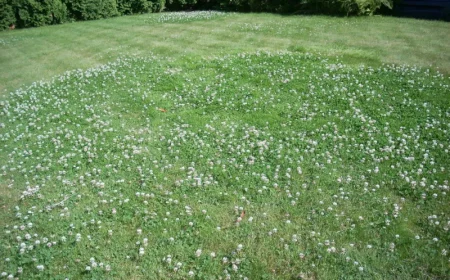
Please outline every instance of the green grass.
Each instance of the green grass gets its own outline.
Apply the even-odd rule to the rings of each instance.
[[[445,73],[450,73],[450,55],[448,51],[450,40],[448,35],[449,23],[384,17],[356,18],[335,18],[319,16],[283,16],[267,14],[234,14],[209,20],[194,20],[185,22],[176,17],[166,19],[163,23],[158,22],[160,14],[151,14],[77,23],[0,33],[0,42],[2,50],[0,54],[0,92],[13,90],[22,85],[42,79],[48,79],[67,70],[79,68],[84,69],[109,62],[125,54],[147,55],[151,52],[162,56],[179,57],[186,54],[191,56],[204,57],[234,52],[261,50],[287,50],[344,56],[346,62],[376,65],[383,63],[407,64],[428,67],[432,65]]]
[[[19,79],[25,84],[41,79],[46,79],[5,95],[0,104],[0,237],[0,275],[30,279],[282,279],[443,279],[449,275],[449,180],[450,78],[446,75],[413,66],[380,65],[404,54],[398,50],[386,50],[386,55],[378,54],[377,45],[388,45],[388,41],[377,41],[372,47],[354,34],[334,36],[331,28],[355,28],[351,22],[367,29],[370,22],[414,23],[439,27],[446,23],[376,18],[281,17],[272,15],[217,15],[211,19],[168,14],[161,23],[157,14],[72,24],[18,32],[48,32],[68,36],[80,37],[77,52],[84,61],[68,54],[65,48],[22,54],[42,61],[46,53],[53,58],[69,56],[66,66],[57,64],[46,73],[38,72],[33,80]],[[330,37],[295,44],[296,22],[329,32]],[[134,29],[133,25],[155,34],[161,27],[159,40],[112,32],[111,29]],[[414,49],[420,67],[431,62]],[[27,40],[30,45],[47,41],[31,35]],[[78,67],[87,67],[101,63],[98,67],[55,74]],[[395,35],[392,30],[377,28],[377,32]],[[257,26],[263,21],[272,23],[265,29]],[[340,47],[325,41],[341,39]],[[358,48],[343,48],[345,44],[358,44]],[[414,64],[414,53],[404,57]],[[448,61],[435,60],[443,68]],[[428,48],[429,57],[439,55]],[[5,88],[18,87],[11,82]]]

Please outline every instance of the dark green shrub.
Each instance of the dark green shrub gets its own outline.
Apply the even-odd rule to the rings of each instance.
[[[376,11],[383,5],[389,8],[392,8],[393,0],[301,0],[301,11],[305,11],[317,13],[330,14],[358,15],[372,15]]]
[[[113,17],[119,15],[117,8],[117,4],[116,0],[71,0],[70,11],[72,15],[75,19],[80,20],[91,20],[103,18]]]
[[[191,10],[195,8],[196,8],[198,1],[196,0],[168,0],[166,3],[167,6],[169,10]]]
[[[132,11],[131,2],[133,1],[125,0],[118,0],[117,3],[117,9],[120,14],[130,14],[134,13]]]
[[[67,10],[65,5],[59,0],[16,0],[12,3],[13,8],[16,13],[16,20],[19,27],[34,27],[60,23],[65,21],[67,18]]]
[[[212,0],[210,1],[206,0],[209,3],[216,3],[216,5],[210,5],[226,10],[261,12],[272,12],[292,14],[299,13],[313,13],[343,15],[371,15],[382,6],[392,8],[392,4],[393,0]],[[199,5],[205,0],[198,0]],[[177,0],[179,2],[186,1],[188,0]]]
[[[50,13],[52,17],[52,24],[59,24],[64,22],[67,21],[68,17],[68,13],[66,5],[59,0],[54,0],[50,1]]]
[[[393,5],[393,0],[356,0],[358,7],[358,14],[372,15],[372,14],[383,6],[387,7],[391,9],[392,9]]]
[[[0,0],[0,30],[8,29],[11,25],[16,23],[15,16],[11,5],[5,0]]]
[[[19,27],[32,27],[65,22],[69,19],[80,20],[90,20],[111,17],[124,14],[132,14],[164,11],[167,5],[168,10],[192,10],[196,9],[211,10],[210,9],[246,12],[272,12],[289,14],[312,13],[343,15],[371,15],[383,6],[391,8],[394,0],[0,0],[0,30],[8,28],[13,22]]]
[[[152,11],[152,8],[153,4],[151,1],[143,0],[117,0],[117,8],[119,13],[122,14],[131,14],[144,13]]]
[[[161,12],[165,10],[166,6],[166,0],[154,0],[154,2],[152,6],[152,11],[155,12]]]

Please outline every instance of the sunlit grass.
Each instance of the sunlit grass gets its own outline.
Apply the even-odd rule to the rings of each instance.
[[[324,55],[343,56],[345,62],[378,66],[382,63],[391,63],[438,67],[441,72],[450,73],[450,55],[447,49],[450,44],[449,23],[384,17],[356,18],[337,18],[318,16],[283,16],[267,14],[220,14],[204,12],[199,14],[193,13],[171,13],[138,15],[95,21],[74,23],[0,33],[0,42],[2,50],[0,54],[0,91],[3,95],[9,90],[14,90],[23,84],[28,84],[41,79],[49,79],[53,76],[77,68],[85,69],[112,61],[123,55],[130,54],[146,55],[151,52],[161,56],[179,57],[185,55],[201,58],[217,55],[247,51],[266,50],[274,51],[285,50],[319,53]]]
[[[450,104],[448,99],[450,80],[434,71],[403,66],[349,67],[336,58],[293,52],[251,52],[198,59],[187,56],[171,58],[154,55],[123,58],[97,68],[67,72],[48,83],[38,83],[10,94],[1,104],[0,135],[2,198],[3,203],[0,274],[23,279],[48,279],[55,276],[72,279],[182,279],[186,278],[209,279],[337,279],[439,279],[449,274],[449,206],[448,191]]]
[[[444,279],[450,274],[449,239],[450,98],[448,23],[376,17],[366,18],[342,18],[194,12],[143,15],[0,33],[1,58],[0,147],[0,274],[2,278],[43,279]]]

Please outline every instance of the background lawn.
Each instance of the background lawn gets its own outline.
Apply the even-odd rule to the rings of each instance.
[[[290,17],[262,14],[231,14],[196,12],[143,15],[1,33],[2,93],[0,105],[0,277],[14,279],[444,279],[450,275],[450,201],[449,197],[450,141],[450,77],[448,23],[376,17],[364,18]]]
[[[200,17],[179,20],[180,16],[166,16],[158,14],[135,15],[110,19],[4,32],[0,33],[0,92],[4,92],[35,81],[52,77],[65,71],[79,68],[84,69],[111,61],[120,56],[130,54],[146,55],[150,53],[163,56],[178,57],[187,54],[198,58],[221,54],[260,50],[285,50],[318,53],[334,56],[343,56],[345,62],[378,65],[385,63],[408,64],[434,68],[446,73],[450,73],[450,53],[447,48],[450,44],[449,23],[443,22],[393,18],[388,17],[346,18],[315,16],[283,16],[268,14],[232,14],[205,21]]]

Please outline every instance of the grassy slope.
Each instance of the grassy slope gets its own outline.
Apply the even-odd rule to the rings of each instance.
[[[0,263],[0,272],[14,273],[23,267],[22,279],[48,279],[56,275],[73,279],[186,279],[190,270],[201,279],[213,279],[230,274],[233,280],[242,275],[254,279],[333,279],[439,279],[448,274],[449,215],[448,180],[449,152],[449,78],[412,68],[350,69],[333,60],[293,53],[268,55],[258,53],[205,59],[131,58],[97,69],[67,73],[50,84],[37,85],[10,96],[0,123],[5,124],[1,132],[2,184],[12,186],[5,195],[0,245],[8,262]],[[40,190],[17,201],[22,192],[37,185]],[[45,269],[39,273],[37,265],[44,265]],[[183,265],[175,271],[178,261]]]
[[[3,89],[9,89],[77,67],[84,68],[111,60],[123,54],[156,54],[158,58],[126,61],[86,73],[65,73],[65,80],[51,84],[37,85],[9,97],[8,117],[2,116],[0,205],[4,210],[0,215],[2,259],[11,258],[0,265],[0,272],[14,273],[22,266],[24,279],[47,279],[56,275],[77,279],[113,277],[117,279],[186,278],[191,269],[199,278],[222,274],[225,269],[236,279],[241,273],[251,279],[294,278],[300,275],[307,279],[380,279],[443,278],[449,272],[448,247],[448,170],[449,87],[447,78],[411,68],[356,69],[340,68],[332,58],[328,61],[299,55],[209,58],[214,55],[259,49],[309,51],[343,55],[344,62],[378,65],[382,62],[404,62],[426,66],[431,62],[449,72],[445,34],[447,23],[377,18],[282,17],[271,15],[233,15],[227,18],[178,24],[145,23],[156,14],[1,33],[5,51],[1,53],[4,74],[17,79],[6,79]],[[18,202],[19,194],[26,189],[27,181],[41,186],[40,199],[33,196]],[[85,272],[92,257],[113,267],[110,273],[104,267]],[[192,177],[207,181],[212,174],[218,181],[209,187],[193,187],[197,182]],[[40,239],[42,244],[21,254],[17,253],[21,242],[31,244]],[[222,263],[223,256],[234,262],[240,258],[238,273],[233,271],[231,262]],[[272,181],[268,185],[251,173],[268,175]],[[234,206],[245,208],[244,220],[239,227],[234,221],[244,212]],[[155,193],[155,198],[136,196],[136,192]],[[178,273],[173,270],[177,261],[184,264]],[[25,233],[38,234],[29,241],[24,240]],[[201,258],[194,257],[196,249],[204,249]],[[249,164],[249,155],[256,155],[256,163]],[[145,255],[138,257],[139,247],[145,247]],[[186,213],[187,204],[193,209],[193,217]],[[38,263],[46,265],[43,273],[37,270]],[[424,37],[413,38],[422,27]],[[303,166],[303,174],[296,174],[297,165]],[[149,239],[149,247],[141,245],[144,237]],[[47,248],[43,239],[57,243]],[[162,261],[170,253],[174,262]],[[95,156],[92,163],[87,160],[91,151]],[[75,242],[77,232],[82,235],[81,242]],[[243,244],[244,250],[236,252],[237,244]],[[427,179],[425,185],[415,185],[423,178]],[[160,59],[164,55],[174,59],[170,61]],[[165,114],[155,107],[169,109]],[[233,163],[234,157],[245,169]],[[34,225],[21,230],[30,221]],[[149,219],[148,212],[158,215]],[[292,179],[286,175],[292,168]]]
[[[433,65],[446,73],[450,73],[450,54],[447,49],[450,44],[449,23],[380,17],[362,18],[335,18],[316,16],[283,16],[267,14],[237,14],[224,18],[220,18],[209,21],[197,21],[179,24],[151,22],[157,15],[144,15],[123,17],[104,20],[39,28],[0,33],[0,41],[2,49],[0,53],[0,93],[15,89],[22,85],[48,78],[65,71],[77,68],[86,68],[105,63],[123,54],[145,54],[150,52],[160,55],[168,55],[176,57],[186,53],[201,57],[217,54],[261,49],[268,50],[293,50],[315,52],[332,55],[344,55],[345,61],[350,62],[370,64],[388,63],[411,64],[427,67]]]

